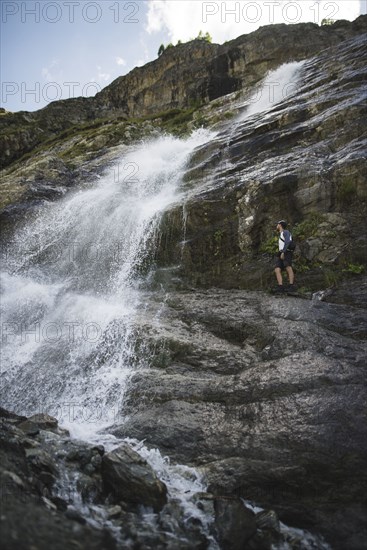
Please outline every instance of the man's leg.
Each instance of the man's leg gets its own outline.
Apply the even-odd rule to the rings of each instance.
[[[275,273],[278,284],[278,285],[282,285],[283,283],[281,268],[277,267],[275,269]]]
[[[293,285],[294,283],[294,274],[293,270],[291,266],[287,266],[286,269],[289,281],[289,284]]]

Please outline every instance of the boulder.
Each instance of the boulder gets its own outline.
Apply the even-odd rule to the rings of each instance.
[[[67,435],[69,431],[58,428],[58,423],[57,419],[49,415],[44,413],[39,413],[41,414],[36,414],[28,418],[19,424],[18,427],[28,435],[33,435],[37,434],[40,430],[44,430],[53,432],[60,435]]]
[[[247,508],[240,499],[229,499],[217,498],[214,505],[215,513],[215,523],[218,534],[218,537],[222,550],[243,550],[246,546],[246,542],[256,534],[257,529],[255,515],[252,511]]]
[[[117,503],[121,501],[132,505],[152,507],[156,511],[161,510],[167,501],[167,489],[164,483],[159,480],[150,466],[141,456],[130,448],[127,444],[123,444],[116,449],[104,455],[102,466],[102,478],[105,485],[106,491],[110,496],[112,501]]]

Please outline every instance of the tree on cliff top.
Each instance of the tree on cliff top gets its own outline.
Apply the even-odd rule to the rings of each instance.
[[[200,30],[198,36],[195,38],[197,39],[206,41],[210,43],[212,43],[212,38],[211,36],[207,31],[204,35],[202,30]]]
[[[189,40],[200,40],[212,43],[212,39],[211,35],[207,32],[204,34],[202,30],[200,30],[198,36],[194,39]],[[166,49],[174,47],[172,43],[170,43],[166,46],[163,45],[165,44],[161,44],[158,50],[158,57],[162,55],[162,54]],[[181,40],[178,40],[177,44],[175,45],[179,45],[183,43]]]
[[[334,24],[336,21],[336,20],[328,18],[323,18],[321,22],[321,26],[329,25],[329,26]]]

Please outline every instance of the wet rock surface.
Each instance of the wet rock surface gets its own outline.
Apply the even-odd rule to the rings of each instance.
[[[116,548],[116,543],[110,532],[101,525],[99,529],[92,528],[70,504],[73,499],[73,484],[62,487],[61,476],[67,475],[62,466],[66,450],[79,445],[64,436],[59,435],[42,428],[36,432],[24,431],[24,425],[33,421],[1,410],[0,412],[1,464],[0,474],[1,478],[1,542],[5,549],[54,548],[61,549],[74,547],[98,549],[102,548],[111,549]],[[98,485],[98,481],[88,476],[89,482]],[[74,476],[82,475],[77,467],[74,472]],[[53,430],[57,425],[57,420],[52,418]],[[85,443],[78,446],[86,448]],[[51,421],[49,416],[46,423]]]
[[[160,314],[160,326],[145,324],[141,327],[150,345],[153,369],[138,370],[132,379],[127,400],[127,421],[113,430],[116,435],[144,439],[147,444],[158,447],[176,461],[198,466],[204,472],[210,492],[242,497],[274,509],[285,523],[321,533],[334,548],[363,548],[366,535],[362,519],[365,509],[363,494],[366,486],[366,434],[365,400],[366,310],[360,307],[287,297],[275,298],[262,292],[226,291],[212,289],[207,291],[169,293]],[[156,310],[152,303],[150,312],[154,318]]]
[[[123,445],[104,456],[102,467],[102,477],[108,491],[112,492],[112,499],[118,502],[122,501],[133,505],[141,505],[150,506],[156,511],[161,510],[167,501],[167,488],[156,476],[151,468],[144,459],[127,445]]]
[[[94,446],[54,432],[58,429],[56,419],[47,418],[47,424],[53,423],[53,432],[41,428],[37,433],[27,434],[19,425],[32,421],[1,409],[0,414],[1,463],[0,476],[2,508],[0,526],[3,549],[55,548],[60,549],[75,547],[100,550],[152,548],[177,550],[242,549],[245,542],[254,550],[270,549],[272,542],[284,543],[290,540],[289,533],[281,531],[275,512],[270,510],[255,514],[238,496],[229,498],[208,493],[192,493],[190,513],[183,510],[181,500],[167,495],[165,487],[142,457],[125,442],[106,454],[103,445]]]
[[[206,102],[243,86],[245,98],[267,71],[290,59],[302,59],[333,45],[303,66],[301,85],[288,100],[235,126],[219,120],[219,134],[193,155],[182,186],[186,201],[164,214],[155,257],[158,267],[146,288],[172,288],[170,292],[147,292],[132,327],[132,368],[138,367],[130,380],[124,406],[112,430],[116,436],[143,439],[152,449],[157,447],[174,463],[194,465],[204,475],[208,492],[190,494],[191,514],[184,513],[180,499],[170,493],[164,480],[123,441],[112,450],[71,439],[65,429],[46,413],[23,417],[1,409],[1,487],[6,505],[1,517],[2,536],[9,548],[130,548],[209,549],[215,538],[222,548],[272,549],[288,544],[291,549],[326,548],[321,539],[312,539],[307,547],[304,533],[285,532],[281,522],[320,534],[337,550],[363,550],[367,539],[365,495],[366,489],[366,278],[360,275],[366,263],[364,140],[365,104],[365,16],[353,23],[341,22],[331,28],[291,25],[284,49],[278,45],[285,26],[277,27],[272,37],[263,28],[249,40],[242,38],[221,47],[203,44],[187,46],[188,57],[195,53],[199,79],[188,92],[180,83],[177,95],[180,107],[198,96]],[[2,189],[5,193],[3,219],[10,235],[17,223],[24,225],[50,201],[85,187],[142,136],[155,136],[156,130],[149,121],[142,127],[126,126],[126,112],[141,114],[172,106],[173,96],[165,95],[152,76],[159,63],[158,77],[173,83],[179,49],[168,52],[145,70],[137,69],[129,78],[138,94],[125,105],[126,90],[121,79],[102,94],[97,112],[90,101],[73,100],[54,104],[41,114],[49,142],[7,169]],[[61,391],[76,378],[82,394],[110,351],[105,341],[99,356],[74,368],[70,380],[55,372],[58,356],[20,371],[16,384],[4,376],[3,392],[7,407],[16,402],[30,411],[35,409],[37,384],[41,378],[43,396],[59,381]],[[299,227],[297,283],[304,285],[303,299],[235,289],[266,288],[273,276],[269,253],[260,249],[280,215]],[[37,114],[4,115],[12,130],[4,139],[3,159],[7,164],[40,143]],[[111,109],[120,119],[93,130],[94,117]],[[65,128],[87,122],[92,126],[64,135]],[[228,96],[228,111],[239,111],[232,94]],[[208,104],[215,120],[218,104]],[[346,272],[347,281],[340,283],[336,276]],[[250,503],[266,509],[250,510]]]
[[[275,222],[282,217],[287,220],[297,239],[295,266],[299,285],[311,289],[326,288],[358,266],[366,266],[367,250],[365,215],[366,206],[365,149],[365,72],[366,34],[332,47],[304,63],[300,71],[294,93],[265,113],[260,112],[242,120],[235,118],[207,144],[197,149],[193,155],[184,178],[184,189],[188,192],[184,210],[181,205],[165,213],[162,223],[162,235],[157,246],[157,262],[160,267],[181,266],[175,277],[192,286],[256,289],[268,287],[274,260],[267,245],[274,235]]]
[[[155,255],[157,264],[156,285],[167,284],[167,272],[171,269],[174,275],[174,285],[208,287],[263,289],[270,285],[273,260],[269,244],[273,236],[274,222],[282,216],[298,234],[295,267],[299,286],[312,291],[326,288],[356,272],[366,269],[367,248],[365,216],[366,203],[365,150],[365,89],[366,15],[353,22],[320,29],[314,25],[306,26],[311,35],[302,35],[297,51],[292,47],[298,40],[298,25],[273,27],[274,35],[269,37],[267,28],[261,29],[248,41],[240,39],[226,45],[226,56],[231,57],[232,46],[237,53],[232,59],[240,84],[239,93],[225,91],[197,112],[197,119],[218,132],[209,143],[197,149],[190,160],[183,182],[184,203],[167,211],[163,217]],[[130,151],[137,141],[153,138],[163,131],[160,120],[133,122],[115,116],[98,127],[89,114],[88,125],[78,127],[77,116],[71,133],[61,131],[43,146],[4,170],[1,185],[3,199],[0,205],[0,215],[3,225],[3,236],[11,242],[13,231],[41,214],[48,202],[61,199],[68,194],[92,184],[110,167]],[[255,114],[240,122],[239,118],[252,106],[251,99],[267,70],[277,67],[283,62],[307,59],[285,99],[266,112]],[[122,88],[118,79],[105,94],[106,103],[119,102]],[[215,45],[198,44],[200,63],[206,64]],[[293,45],[286,54],[274,39],[279,33]],[[178,55],[179,47],[165,53],[165,60],[157,60],[163,67]],[[257,56],[268,50],[274,53],[264,65]],[[63,105],[54,105],[49,107],[50,114],[61,112]],[[313,48],[305,48],[312,34]],[[131,78],[143,78],[140,69]],[[13,117],[23,119],[27,115],[16,113]],[[258,52],[259,41],[267,43]],[[253,39],[257,46],[252,54]]]

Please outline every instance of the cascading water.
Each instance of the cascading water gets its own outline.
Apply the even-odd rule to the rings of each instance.
[[[134,317],[143,306],[139,293],[139,283],[143,277],[150,243],[158,226],[159,214],[169,205],[179,200],[179,185],[187,159],[194,148],[207,142],[213,135],[201,129],[186,140],[162,137],[140,146],[129,153],[111,170],[97,182],[42,210],[37,219],[15,235],[5,259],[7,270],[1,274],[3,347],[3,403],[27,415],[46,408],[60,418],[64,405],[73,407],[61,420],[75,427],[97,410],[102,419],[86,422],[94,430],[110,423],[109,414],[114,414],[121,404],[121,398],[133,357],[132,326]],[[268,74],[260,89],[251,97],[237,124],[256,113],[265,111],[284,98],[295,85],[302,62],[286,64]]]
[[[285,63],[276,69],[268,72],[255,91],[246,100],[242,98],[231,106],[239,112],[216,136],[218,148],[221,152],[220,163],[216,169],[211,169],[209,173],[196,182],[194,189],[189,182],[186,190],[191,198],[216,187],[220,178],[232,171],[235,167],[226,153],[232,141],[236,141],[241,134],[252,131],[258,125],[276,116],[274,112],[277,105],[280,110],[282,102],[284,108],[289,107],[285,105],[300,89],[302,78],[302,71],[305,61]]]
[[[292,62],[283,64],[275,70],[269,72],[258,88],[245,103],[245,108],[238,117],[236,121],[240,122],[258,113],[264,113],[272,108],[279,103],[288,99],[296,90],[299,83],[299,74],[301,69],[305,62]]]
[[[194,149],[211,138],[211,132],[199,130],[186,140],[163,137],[138,146],[97,182],[42,210],[36,219],[16,234],[6,253],[7,270],[1,273],[3,338],[2,405],[25,415],[45,412],[58,418],[60,425],[68,428],[73,437],[103,444],[108,451],[122,442],[112,436],[98,433],[101,429],[113,424],[122,408],[128,380],[137,365],[143,366],[149,358],[135,354],[136,329],[135,321],[144,312],[144,302],[139,288],[146,272],[144,264],[149,259],[150,245],[159,226],[160,216],[166,207],[180,200],[179,186],[187,160]],[[171,464],[156,451],[150,451],[140,442],[130,440],[130,444],[143,455],[166,483],[171,497],[180,499],[184,517],[199,517],[204,527],[207,520],[189,499],[192,494],[206,489],[194,469]],[[77,481],[65,469],[56,487],[59,497],[69,493],[72,485],[75,490],[71,501],[91,524],[102,521],[115,534],[112,526],[104,521],[103,510],[85,505],[75,489]],[[213,539],[211,548],[218,548]],[[125,167],[130,175],[123,174]]]
[[[8,249],[6,261],[9,269],[1,274],[2,295],[3,347],[2,400],[5,406],[27,415],[42,411],[54,415],[74,433],[84,436],[112,423],[122,403],[125,386],[135,358],[131,335],[134,318],[144,306],[140,299],[139,288],[150,243],[159,224],[160,214],[166,207],[179,199],[179,184],[187,159],[193,149],[210,138],[209,132],[197,131],[187,140],[163,137],[139,146],[126,155],[117,165],[98,181],[59,202],[43,209],[35,221],[17,233]]]

